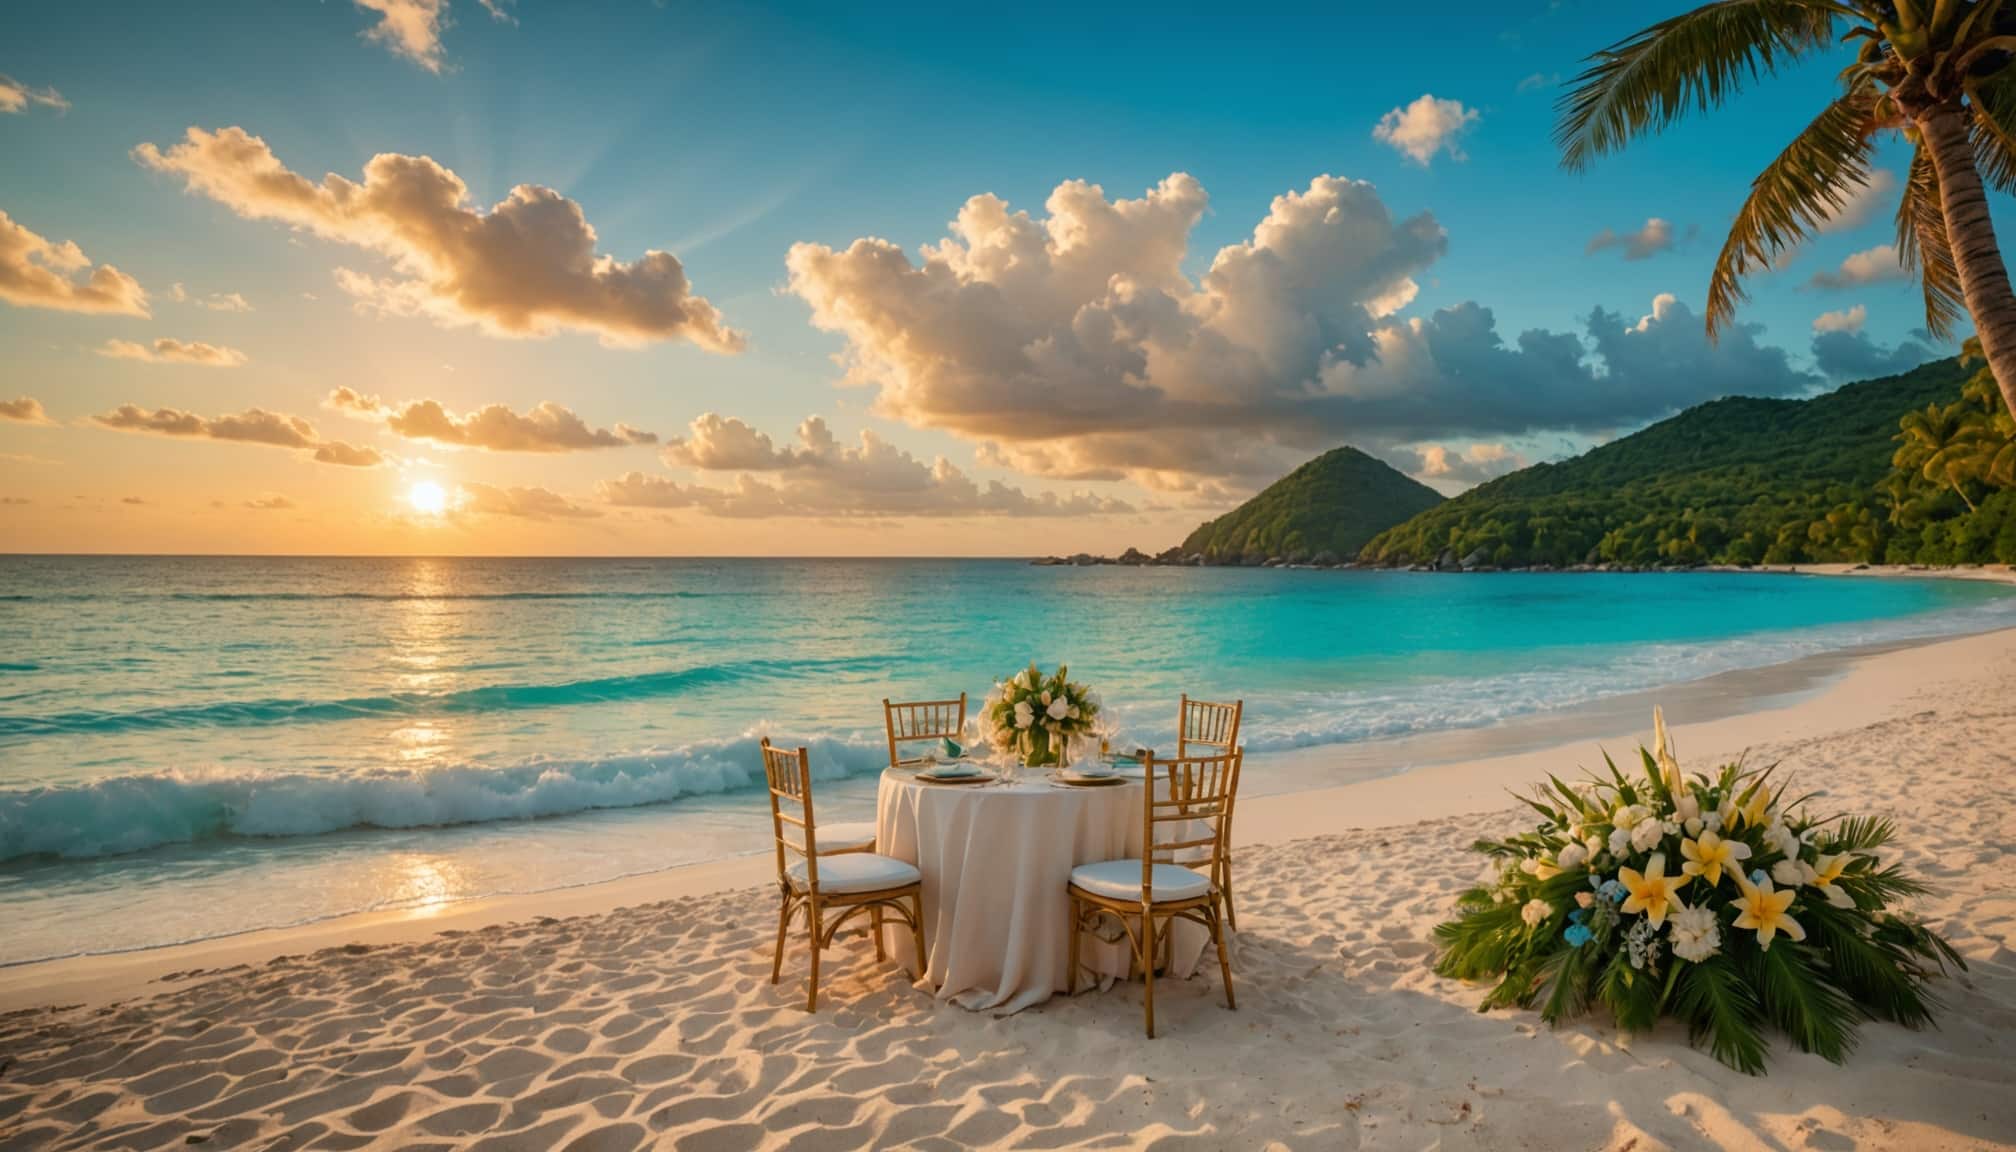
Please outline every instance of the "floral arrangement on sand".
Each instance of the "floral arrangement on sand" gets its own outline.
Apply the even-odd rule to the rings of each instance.
[[[1102,707],[1098,695],[1084,684],[1069,680],[1066,667],[1061,665],[1048,677],[1033,663],[1005,681],[997,682],[983,704],[981,715],[984,733],[992,746],[1032,767],[1064,763],[1070,742],[1091,731]]]
[[[1655,710],[1655,751],[1641,751],[1644,772],[1628,776],[1605,756],[1610,775],[1569,785],[1556,778],[1526,802],[1544,818],[1534,831],[1474,845],[1496,863],[1496,879],[1459,896],[1456,918],[1438,926],[1438,975],[1469,980],[1498,980],[1479,1009],[1538,1005],[1543,1019],[1553,1024],[1601,1005],[1625,1031],[1646,1032],[1664,1015],[1685,1022],[1693,1042],[1744,1073],[1761,1073],[1766,1062],[1766,1028],[1775,1027],[1800,1049],[1839,1063],[1853,1046],[1860,1019],[1888,1020],[1913,1028],[1929,1023],[1939,1002],[1925,987],[1932,975],[1965,963],[1943,939],[1888,906],[1925,890],[1923,884],[1877,854],[1895,832],[1889,821],[1870,817],[1814,817],[1806,802],[1772,786],[1774,771],[1729,764],[1713,775],[1683,775],[1660,714]]]

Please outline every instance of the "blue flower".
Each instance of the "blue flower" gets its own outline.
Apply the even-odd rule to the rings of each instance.
[[[1621,883],[1613,879],[1605,881],[1599,889],[1599,894],[1615,903],[1620,903],[1626,898],[1627,890]]]
[[[1761,869],[1754,869],[1750,875],[1749,879],[1753,886],[1761,886],[1768,878],[1768,874]]]
[[[1564,937],[1572,947],[1579,948],[1591,940],[1594,933],[1586,926],[1580,923],[1570,924],[1564,933]]]
[[[1576,924],[1580,924],[1584,922],[1588,914],[1587,910],[1579,907],[1570,912],[1569,917],[1570,921]]]

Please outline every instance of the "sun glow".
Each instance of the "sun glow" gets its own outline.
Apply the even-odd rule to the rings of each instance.
[[[443,514],[448,506],[448,495],[440,483],[428,480],[414,482],[408,489],[407,500],[413,510],[423,515],[436,516]]]

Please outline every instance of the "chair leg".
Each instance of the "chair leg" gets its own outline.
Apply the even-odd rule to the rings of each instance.
[[[807,1012],[816,1012],[822,947],[821,930],[821,919],[816,902],[808,903],[808,925],[810,929],[811,951],[807,1007]]]
[[[1078,901],[1072,896],[1069,900],[1069,913],[1070,917],[1067,980],[1067,996],[1075,995],[1080,963],[1080,943],[1082,914]]]
[[[1154,990],[1155,980],[1154,961],[1156,953],[1156,933],[1155,920],[1151,910],[1144,908],[1142,916],[1143,924],[1142,928],[1143,938],[1142,952],[1145,958],[1142,966],[1145,978],[1145,1013],[1147,1037],[1152,1040],[1155,1036],[1154,1017]]]
[[[789,923],[793,905],[787,893],[781,900],[779,922],[771,981],[774,986],[780,980]]]
[[[915,959],[913,965],[913,978],[924,979],[928,969],[922,923],[921,891],[911,897],[913,940]]]
[[[1227,927],[1237,932],[1236,915],[1234,910],[1231,877],[1231,866],[1229,861],[1222,861],[1220,866],[1221,874],[1219,885],[1222,896]]]
[[[1231,971],[1224,939],[1223,926],[1214,908],[1210,913],[1212,933],[1217,949],[1228,1009],[1236,1011],[1236,1002]]]
[[[887,960],[883,931],[883,909],[878,905],[871,908],[871,928],[874,938],[876,956],[878,963],[883,962]]]

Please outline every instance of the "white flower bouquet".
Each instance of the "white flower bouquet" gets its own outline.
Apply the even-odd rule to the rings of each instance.
[[[1091,731],[1102,707],[1098,695],[1083,684],[1069,680],[1066,666],[1059,665],[1054,674],[1045,677],[1033,662],[1028,668],[995,685],[982,706],[981,717],[985,736],[996,749],[1031,767],[1068,763],[1071,742]]]
[[[1799,1048],[1841,1063],[1863,1017],[1921,1027],[1939,1005],[1925,983],[1949,964],[1966,966],[1945,940],[1887,906],[1926,889],[1897,864],[1883,865],[1876,854],[1895,832],[1889,821],[1870,817],[1818,819],[1770,783],[1774,772],[1727,765],[1713,776],[1683,774],[1655,710],[1656,750],[1642,753],[1643,774],[1628,776],[1607,760],[1610,775],[1571,786],[1556,778],[1525,802],[1544,817],[1534,831],[1474,845],[1498,863],[1496,881],[1460,895],[1455,919],[1438,926],[1438,975],[1497,982],[1479,1009],[1537,1004],[1549,1024],[1602,1005],[1626,1031],[1648,1031],[1661,1016],[1677,1016],[1719,1060],[1749,1074],[1764,1070],[1766,1026],[1776,1026]]]

